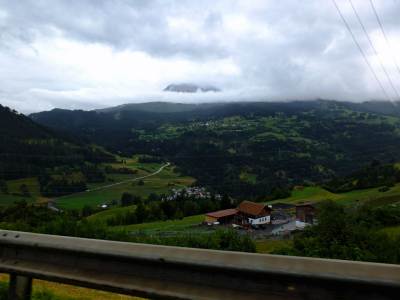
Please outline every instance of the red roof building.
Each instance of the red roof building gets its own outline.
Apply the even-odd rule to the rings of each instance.
[[[272,209],[268,206],[264,204],[247,201],[244,201],[239,204],[238,209],[237,222],[243,225],[253,225],[255,226],[269,224],[271,220],[271,215]]]
[[[271,220],[271,216],[272,208],[264,204],[247,201],[242,201],[236,209],[228,209],[207,213],[205,216],[205,223],[210,224],[234,224],[248,226],[254,226],[256,227],[260,225],[270,224]]]
[[[233,222],[234,218],[238,211],[237,209],[227,209],[223,210],[207,213],[205,217],[205,222],[208,224],[213,224],[217,222],[220,224],[229,224]]]

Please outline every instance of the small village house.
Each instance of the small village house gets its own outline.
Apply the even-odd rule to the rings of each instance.
[[[236,217],[237,223],[240,225],[260,226],[272,223],[271,222],[271,215],[272,209],[267,205],[261,203],[257,203],[249,201],[244,201],[239,204],[237,209],[238,213]]]
[[[310,202],[306,202],[308,203],[304,203],[298,204],[296,206],[296,221],[302,222],[308,224],[314,224],[315,216],[315,212],[316,210],[314,204]]]

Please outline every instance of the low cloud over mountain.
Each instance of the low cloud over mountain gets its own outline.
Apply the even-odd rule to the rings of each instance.
[[[179,84],[171,84],[166,87],[163,91],[186,93],[209,92],[220,92],[220,89],[214,86],[210,85],[199,85],[188,83],[183,83]]]

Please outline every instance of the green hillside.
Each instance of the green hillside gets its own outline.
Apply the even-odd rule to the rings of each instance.
[[[287,203],[294,204],[311,201],[316,203],[327,200],[331,200],[346,205],[354,205],[358,203],[370,203],[376,206],[382,206],[395,203],[400,204],[400,184],[398,184],[386,192],[379,192],[379,188],[376,188],[361,190],[338,194],[332,193],[320,187],[306,187],[300,190],[293,191],[292,196],[268,202],[268,204],[278,203]],[[111,227],[115,230],[123,229],[131,231],[157,232],[168,231],[192,231],[196,228],[193,226],[200,224],[204,219],[204,214],[188,217],[186,217],[181,220],[174,220],[151,222],[146,223]],[[89,219],[101,220],[102,217],[107,218],[109,214],[117,213],[120,209],[121,210],[126,208],[118,208],[93,215]],[[399,229],[393,229],[394,231]]]
[[[93,222],[106,222],[110,219],[120,214],[122,214],[135,210],[136,206],[132,205],[133,206],[120,207],[116,207],[98,212],[87,217],[87,220]]]
[[[344,193],[333,193],[328,191],[321,187],[305,187],[301,189],[294,190],[290,197],[275,200],[267,203],[289,203],[293,204],[310,201],[314,202],[318,202],[326,200],[332,200],[347,205],[353,205],[357,203],[370,203],[376,206],[396,203],[400,203],[400,184],[397,184],[385,192],[380,191],[379,187],[375,188],[356,190]]]
[[[394,226],[390,227],[387,227],[381,230],[383,232],[387,234],[392,238],[400,238],[400,226]]]
[[[372,103],[364,103],[358,104],[334,101],[319,100],[315,101],[228,103],[223,103],[204,105],[193,105],[169,104],[156,102],[121,106],[114,109],[98,111],[74,111],[58,110],[35,114],[30,117],[42,124],[58,130],[62,130],[99,144],[114,152],[118,151],[127,156],[139,153],[155,155],[174,163],[183,174],[196,178],[199,184],[219,192],[243,199],[260,199],[266,195],[275,199],[283,197],[292,186],[299,185],[321,184],[334,178],[344,176],[362,168],[376,160],[386,163],[400,160],[400,116],[396,113],[388,113],[393,105],[388,103],[382,103],[380,110],[379,105]],[[172,110],[162,110],[167,107]]]
[[[7,180],[24,178],[36,176],[40,174],[46,169],[52,169],[56,167],[78,165],[87,162],[95,163],[114,160],[113,156],[99,147],[84,143],[77,139],[56,132],[34,122],[31,119],[8,108],[0,105],[0,180]]]
[[[139,231],[145,233],[152,233],[174,231],[189,231],[187,230],[193,231],[196,225],[199,225],[204,219],[204,215],[196,215],[194,216],[186,217],[180,220],[171,220],[151,222],[146,223],[112,227],[113,230],[126,230],[132,232]]]
[[[40,202],[42,199],[40,192],[40,187],[37,178],[31,177],[32,178],[27,178],[11,180],[5,181],[8,191],[6,194],[4,191],[0,191],[0,206],[7,206],[12,204],[17,201],[36,202]],[[26,187],[27,194],[23,196],[21,189],[22,185]]]
[[[89,191],[61,197],[56,200],[57,207],[64,209],[81,209],[86,205],[94,207],[104,204],[109,204],[120,200],[122,193],[127,192],[141,197],[146,199],[151,193],[160,194],[167,193],[173,188],[180,188],[191,185],[194,181],[194,179],[186,176],[182,176],[174,171],[174,166],[165,167],[159,174],[142,179],[143,185],[138,182],[141,180],[134,180],[143,176],[149,175],[161,168],[165,164],[159,163],[142,163],[138,162],[137,157],[133,159],[126,159],[124,164],[118,163],[108,164],[116,168],[122,167],[138,171],[135,175],[117,174],[109,175],[108,178],[113,180],[105,183],[90,185],[88,187]],[[107,187],[108,186],[122,181],[128,181],[118,185]],[[90,191],[92,189],[96,190]]]

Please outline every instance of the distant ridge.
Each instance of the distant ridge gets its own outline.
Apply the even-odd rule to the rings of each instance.
[[[29,117],[36,121],[43,121],[43,117],[47,115],[58,116],[63,120],[65,115],[70,115],[79,116],[84,119],[88,116],[85,114],[110,113],[129,112],[162,114],[167,113],[180,113],[196,111],[204,111],[210,109],[226,109],[226,113],[235,107],[250,108],[265,109],[274,111],[281,109],[283,105],[295,110],[302,109],[306,107],[314,107],[320,109],[328,109],[335,106],[344,107],[361,112],[371,113],[375,113],[394,116],[400,116],[400,102],[382,101],[367,101],[358,103],[341,101],[319,99],[306,101],[296,100],[281,102],[253,101],[217,102],[195,103],[183,103],[175,102],[155,101],[139,103],[128,103],[116,106],[88,111],[80,110],[57,109],[30,114]]]
[[[190,104],[167,102],[163,102],[158,101],[158,102],[133,103],[124,104],[118,106],[101,109],[96,110],[97,112],[104,113],[110,113],[124,111],[133,111],[155,113],[169,113],[186,112],[195,110],[199,105],[195,104]]]
[[[179,84],[171,84],[166,87],[163,91],[175,92],[184,93],[188,93],[207,92],[218,92],[222,91],[218,88],[214,86],[210,85],[198,85],[190,83],[181,83]]]

